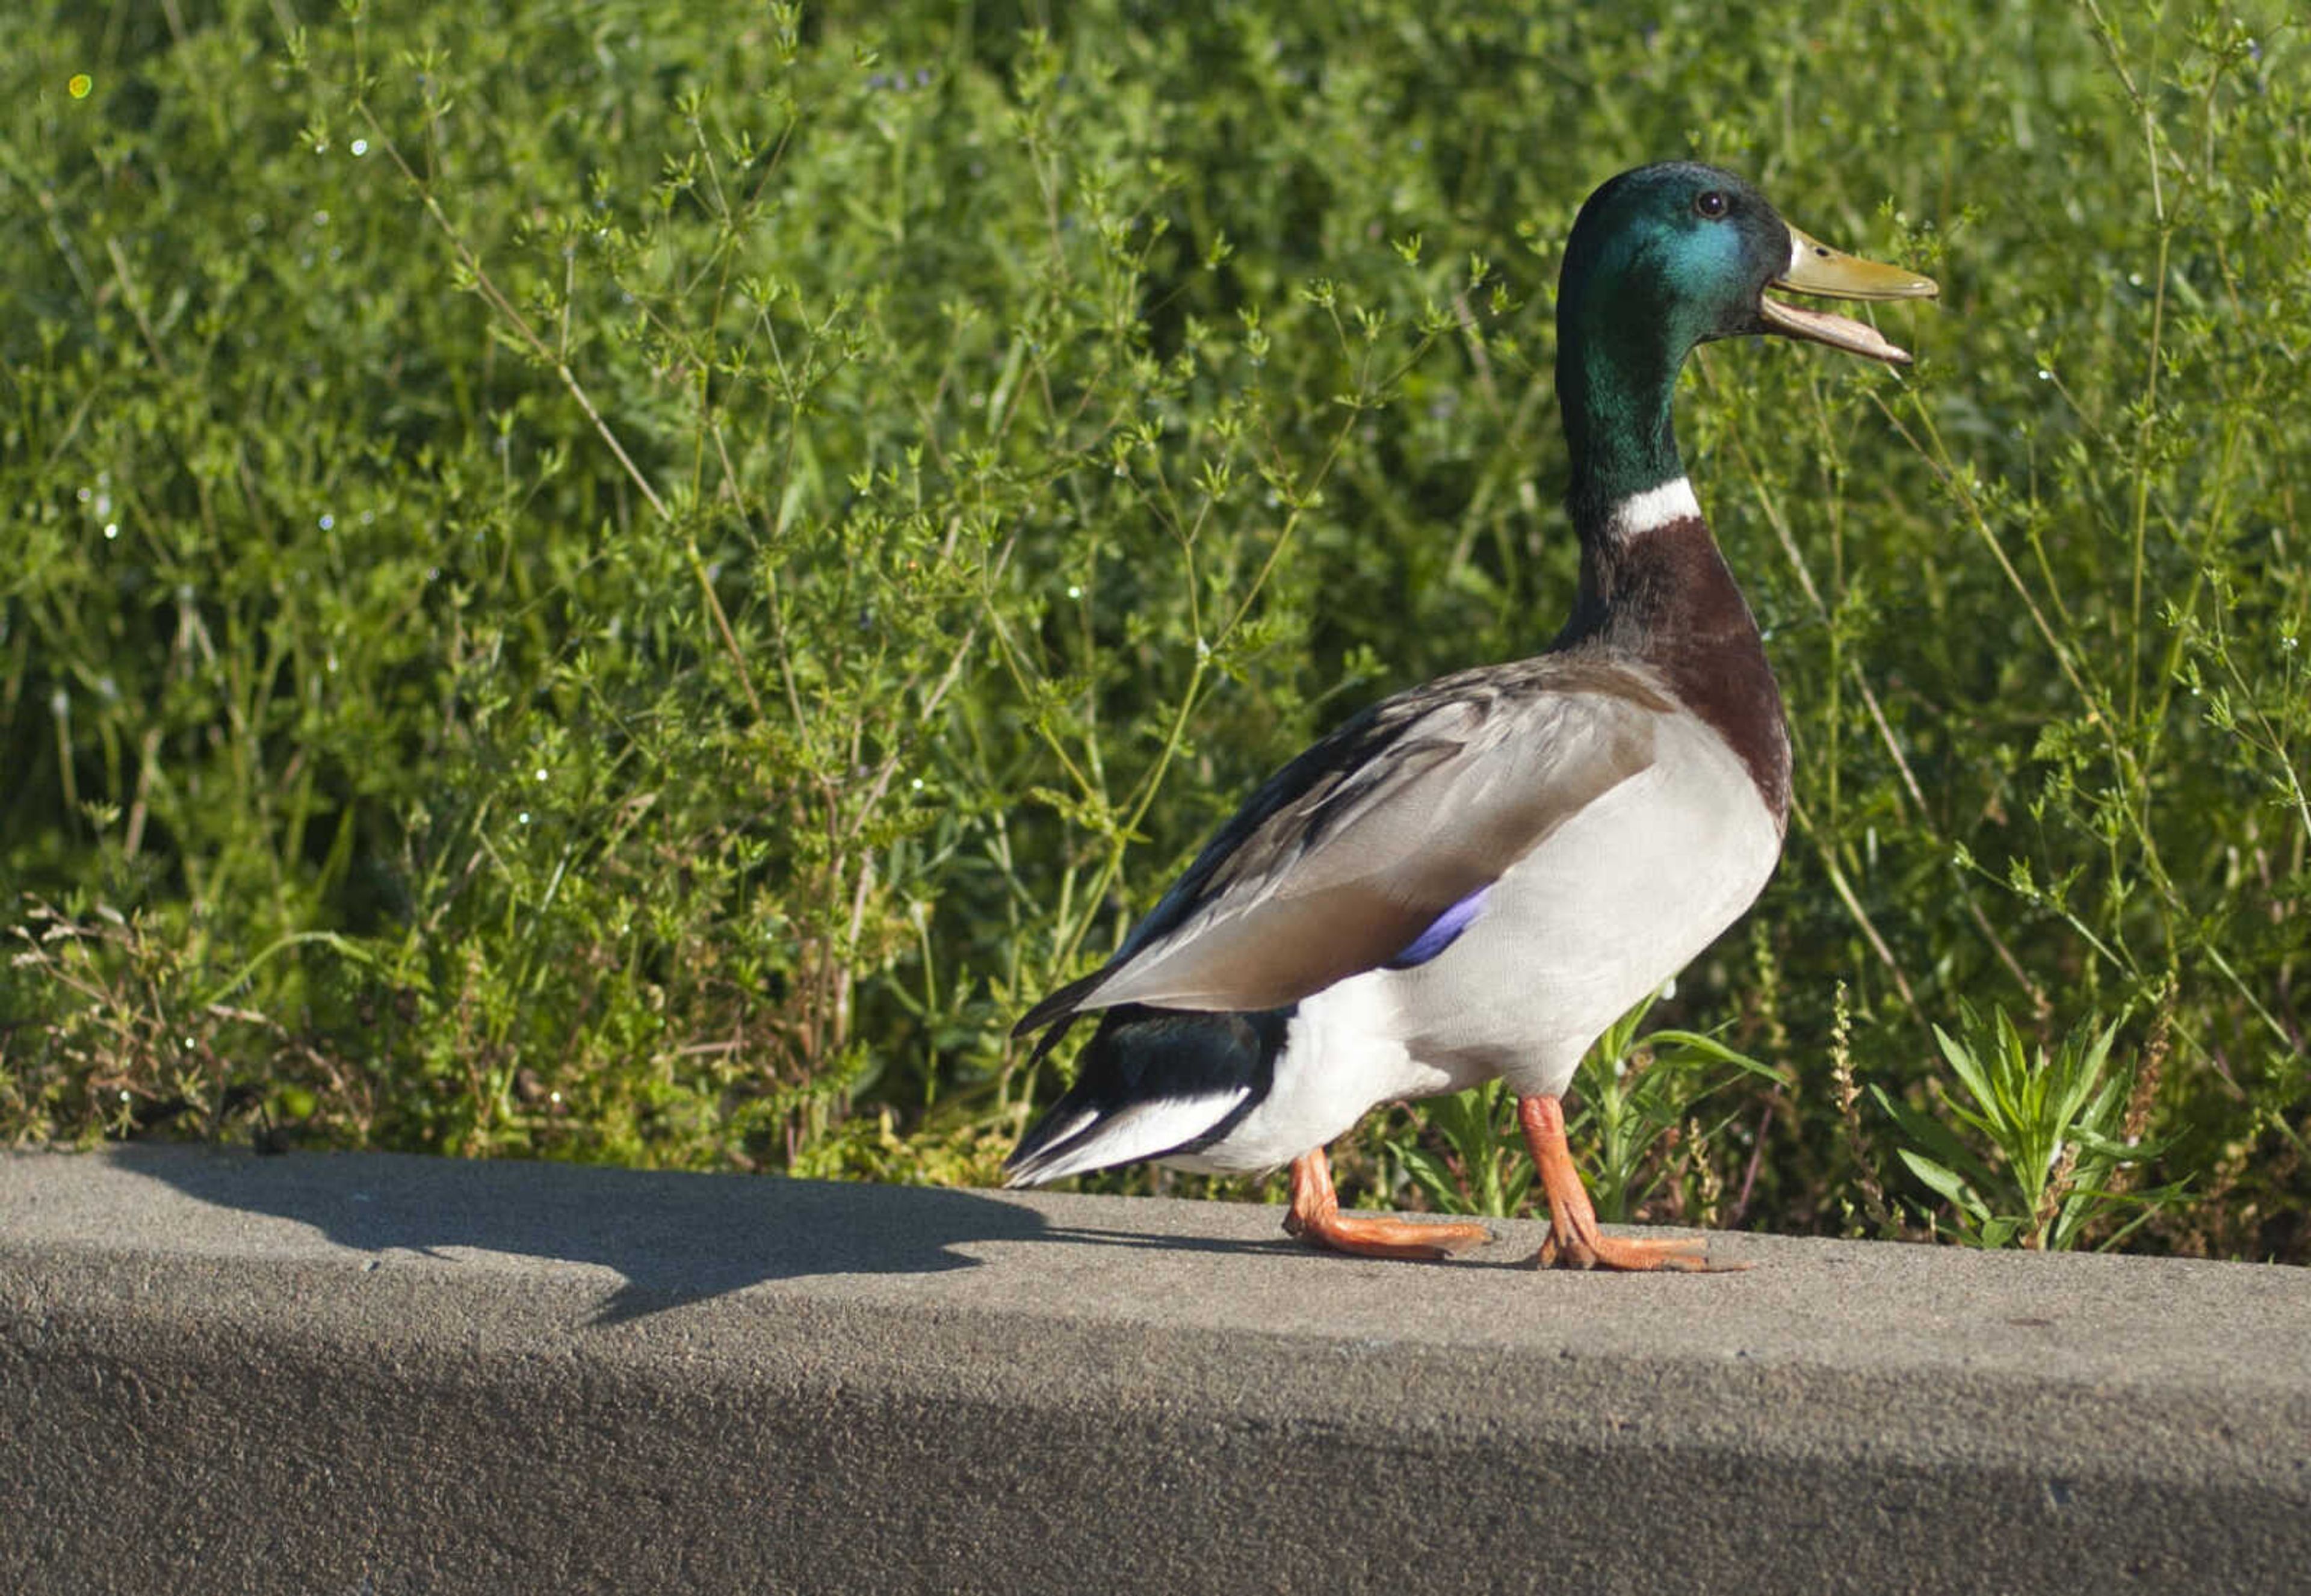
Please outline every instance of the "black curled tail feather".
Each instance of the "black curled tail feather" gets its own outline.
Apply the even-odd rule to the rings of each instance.
[[[1208,1014],[1122,1004],[1107,1011],[1080,1060],[1076,1082],[1028,1131],[1005,1165],[1010,1185],[1028,1184],[1109,1165],[1197,1151],[1216,1142],[1268,1095],[1295,1008]],[[1042,1038],[1033,1057],[1040,1059],[1078,1016],[1069,1016]]]
[[[1080,1013],[1079,1003],[1112,972],[1109,967],[1104,966],[1062,986],[1035,1004],[1015,1024],[1011,1034],[1015,1039],[1047,1026],[1058,1025],[1057,1035],[1065,1034],[1065,1022],[1069,1022]],[[1056,1037],[1049,1034],[1037,1049],[1037,1057],[1048,1050]]]

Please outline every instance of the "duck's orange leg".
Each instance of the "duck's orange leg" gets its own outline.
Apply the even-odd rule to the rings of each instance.
[[[1534,1261],[1536,1267],[1644,1271],[1729,1272],[1748,1268],[1746,1263],[1711,1265],[1705,1241],[1690,1239],[1633,1239],[1604,1235],[1567,1144],[1561,1101],[1555,1096],[1525,1096],[1519,1099],[1519,1118],[1543,1189],[1550,1219],[1549,1235]]]
[[[1325,1151],[1321,1147],[1294,1161],[1290,1169],[1290,1206],[1284,1223],[1286,1232],[1313,1246],[1370,1257],[1439,1261],[1492,1238],[1485,1226],[1470,1224],[1420,1224],[1388,1216],[1343,1214],[1339,1208]]]

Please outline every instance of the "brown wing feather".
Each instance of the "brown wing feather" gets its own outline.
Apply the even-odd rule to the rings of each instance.
[[[1445,677],[1378,704],[1310,750],[1257,793],[1104,970],[1040,1004],[1029,1022],[1127,1001],[1183,1008],[1241,1010],[1282,1007],[1396,956],[1447,909],[1498,877],[1583,807],[1651,764],[1655,718],[1677,707],[1651,676],[1584,656],[1557,655]]]

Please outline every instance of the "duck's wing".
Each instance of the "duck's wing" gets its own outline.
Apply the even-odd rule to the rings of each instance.
[[[1102,969],[1051,994],[1019,1022],[1025,1033],[1086,1010],[1123,1003],[1213,1011],[1264,1010],[1290,1005],[1351,975],[1393,962],[1417,963],[1425,941],[1441,947],[1467,919],[1469,902],[1583,807],[1651,765],[1658,719],[1677,707],[1657,678],[1625,665],[1576,655],[1551,655],[1442,678],[1374,705],[1303,754],[1258,790]]]

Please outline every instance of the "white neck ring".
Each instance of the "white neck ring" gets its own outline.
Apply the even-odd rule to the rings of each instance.
[[[1630,495],[1616,505],[1609,518],[1609,526],[1617,538],[1626,539],[1640,536],[1680,520],[1701,519],[1701,510],[1687,477],[1679,476],[1648,490]]]

